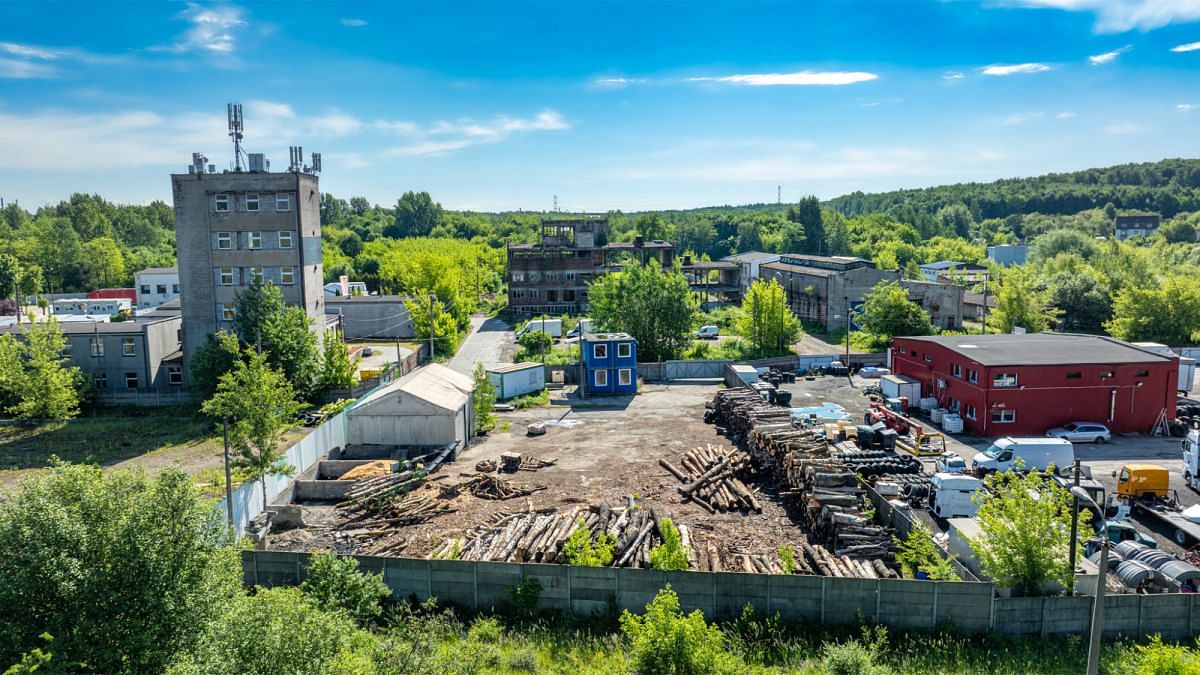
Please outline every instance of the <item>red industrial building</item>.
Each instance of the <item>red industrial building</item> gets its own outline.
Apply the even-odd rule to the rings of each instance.
[[[984,436],[1041,435],[1050,428],[1074,421],[1104,422],[1113,432],[1149,432],[1163,413],[1167,420],[1174,419],[1180,359],[1156,353],[1110,337],[1057,333],[1017,335],[964,335],[921,337],[900,337],[893,339],[891,358],[893,372],[921,382],[921,396],[936,398],[939,406],[961,414],[966,432]]]

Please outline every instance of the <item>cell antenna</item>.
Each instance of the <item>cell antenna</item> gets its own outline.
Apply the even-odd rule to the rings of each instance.
[[[781,204],[782,203],[781,194],[781,185],[777,185],[777,204]]]
[[[554,195],[553,200],[553,212],[559,212],[557,195]]]
[[[229,135],[233,141],[235,150],[235,171],[239,173],[243,171],[241,142],[243,138],[243,112],[241,103],[227,103],[227,112]]]
[[[315,174],[319,174],[321,171],[321,153],[311,153],[311,173]]]

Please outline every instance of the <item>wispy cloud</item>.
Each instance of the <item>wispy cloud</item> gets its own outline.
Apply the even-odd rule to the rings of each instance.
[[[619,89],[638,84],[645,84],[650,81],[645,78],[607,77],[594,79],[590,85],[595,88],[606,89]]]
[[[1144,32],[1172,24],[1200,20],[1200,0],[1009,0],[1003,4],[1040,8],[1049,8],[1070,11],[1084,11],[1096,14],[1095,31],[1101,33],[1119,33],[1136,29]]]
[[[0,51],[17,57],[42,60],[55,60],[60,58],[65,55],[65,52],[36,46],[20,44],[9,42],[0,42]]]
[[[357,133],[365,127],[362,121],[335,108],[329,109],[319,115],[311,116],[298,115],[290,105],[271,101],[256,100],[246,103],[247,117],[248,122],[252,122],[258,133],[265,133],[266,139],[277,140],[288,137],[311,138],[335,138]]]
[[[1175,106],[1175,109],[1180,112],[1187,112],[1195,109],[1200,108],[1200,104],[1196,104],[1180,103]]]
[[[539,131],[557,131],[570,129],[570,125],[557,111],[545,110],[532,117],[522,118],[499,116],[487,121],[464,119],[452,121],[441,121],[425,126],[409,121],[377,121],[371,124],[371,128],[388,132],[408,138],[408,143],[388,149],[385,154],[393,156],[425,156],[445,154],[475,145],[500,142],[515,134]]]
[[[1104,132],[1111,134],[1118,135],[1138,133],[1143,131],[1143,127],[1135,122],[1115,122],[1108,125],[1104,128]]]
[[[1055,114],[1055,119],[1060,120],[1065,120],[1070,119],[1076,116],[1076,113],[1069,111],[1063,111]]]
[[[1132,49],[1132,45],[1127,45],[1118,49],[1104,53],[1087,57],[1092,66],[1104,65],[1113,61],[1123,53]]]
[[[199,50],[226,57],[236,51],[238,35],[247,26],[242,9],[233,5],[224,4],[204,5],[196,3],[188,3],[187,8],[177,16],[191,25],[177,41],[171,44],[151,48],[155,51],[180,52]]]
[[[691,77],[686,80],[693,82],[716,82],[752,86],[842,86],[875,80],[879,76],[873,73],[857,71],[805,71],[786,73],[741,74],[717,77]]]
[[[963,80],[966,76],[964,72],[958,71],[948,71],[942,75],[942,79],[947,80]]]
[[[1044,72],[1052,70],[1052,66],[1042,63],[1033,62],[1029,63],[1002,65],[993,65],[985,67],[981,69],[982,74],[992,76],[1006,76],[1016,74],[1027,74]]]
[[[350,27],[363,27],[368,25],[368,22],[366,20],[355,18],[344,18],[339,21],[342,25]]]
[[[1200,50],[1200,42],[1193,42],[1191,43],[1181,44],[1171,48],[1170,52],[1182,53]]]
[[[26,79],[54,77],[57,73],[57,69],[51,65],[32,61],[0,57],[0,78],[7,79]]]
[[[1000,125],[1007,126],[1013,126],[1044,118],[1044,112],[1040,112],[1019,113],[1013,114],[1002,120]]]

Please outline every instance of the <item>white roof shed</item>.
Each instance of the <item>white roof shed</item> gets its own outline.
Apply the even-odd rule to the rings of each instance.
[[[354,445],[440,446],[456,441],[463,447],[473,433],[473,383],[471,379],[439,364],[429,364],[373,392],[353,406],[348,413],[348,443]]]

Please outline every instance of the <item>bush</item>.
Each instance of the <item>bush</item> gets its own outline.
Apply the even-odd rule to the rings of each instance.
[[[610,565],[613,559],[613,550],[615,542],[611,536],[602,532],[593,545],[590,531],[581,517],[576,527],[564,545],[563,550],[567,563],[571,565],[593,567],[604,567]]]
[[[863,626],[861,639],[843,643],[826,644],[822,651],[824,668],[831,675],[868,675],[874,673],[885,672],[884,668],[876,662],[876,658],[887,648],[887,628],[881,625],[873,627]]]
[[[535,611],[542,587],[540,581],[536,578],[531,577],[526,579],[510,588],[510,593],[517,611],[523,614],[531,614]]]
[[[786,574],[794,574],[796,569],[796,560],[795,551],[791,545],[784,545],[778,548],[778,552],[781,562],[781,566]]]
[[[668,583],[646,607],[646,614],[638,616],[626,611],[620,617],[621,628],[630,641],[630,652],[638,672],[657,673],[716,673],[737,671],[737,660],[726,649],[726,637],[720,629],[707,623],[698,609],[685,616],[681,611],[677,596]]]
[[[380,602],[392,593],[380,574],[361,573],[354,558],[337,556],[331,553],[318,553],[310,559],[307,578],[301,585],[301,589],[319,608],[330,611],[342,610],[360,624],[366,624],[378,618],[382,610]]]
[[[1112,672],[1118,672],[1142,675],[1194,675],[1200,672],[1200,653],[1183,645],[1165,644],[1159,635],[1153,635],[1147,644],[1137,645],[1126,651],[1112,668]],[[1197,639],[1196,646],[1200,650],[1200,639]]]
[[[660,527],[664,543],[651,549],[649,556],[652,569],[662,571],[687,570],[689,566],[687,553],[683,548],[679,531],[673,524],[672,520],[668,518],[662,518]]]

